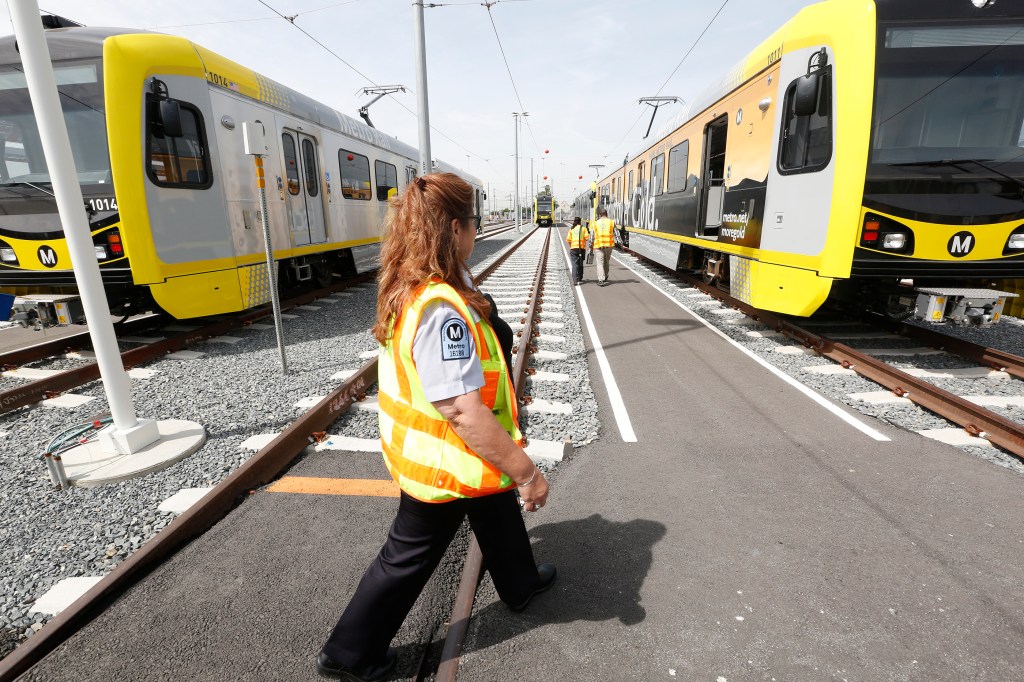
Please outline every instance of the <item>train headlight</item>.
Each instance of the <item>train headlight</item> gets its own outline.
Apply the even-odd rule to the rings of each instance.
[[[95,246],[94,248],[97,260],[106,260],[108,257],[107,249],[103,246]]]
[[[901,233],[894,233],[890,234],[886,234],[883,239],[882,246],[884,249],[893,250],[902,250],[906,244],[906,235]]]
[[[18,264],[18,259],[14,250],[15,249],[9,248],[0,248],[0,262]]]
[[[1003,250],[1003,255],[1017,255],[1024,252],[1024,225],[1015,229],[1009,236]]]

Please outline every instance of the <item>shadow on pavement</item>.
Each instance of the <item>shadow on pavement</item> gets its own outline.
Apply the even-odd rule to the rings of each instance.
[[[514,614],[498,600],[473,615],[473,642],[464,651],[480,650],[517,636],[543,623],[566,623],[580,620],[595,621],[618,619],[625,625],[635,625],[645,620],[646,612],[640,603],[640,590],[652,564],[653,547],[666,533],[666,527],[658,522],[641,519],[625,522],[610,521],[595,513],[587,518],[537,526],[530,529],[535,557],[539,563],[552,562],[558,567],[558,579],[550,591],[535,598],[524,613]]]

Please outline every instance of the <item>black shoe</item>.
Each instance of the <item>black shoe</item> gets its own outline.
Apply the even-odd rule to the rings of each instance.
[[[376,682],[385,679],[395,666],[397,655],[394,649],[389,648],[384,660],[374,665],[365,665],[354,669],[339,663],[326,654],[321,652],[317,658],[316,667],[319,674],[326,677],[337,677],[346,682]]]
[[[555,581],[557,574],[555,565],[550,563],[545,563],[537,566],[539,577],[539,581],[538,586],[533,589],[521,603],[514,605],[508,605],[510,610],[514,612],[519,612],[524,610],[529,604],[533,597],[549,589]]]

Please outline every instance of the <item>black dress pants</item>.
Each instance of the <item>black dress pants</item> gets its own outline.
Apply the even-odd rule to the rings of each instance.
[[[573,282],[576,283],[581,282],[583,278],[583,271],[584,265],[585,249],[579,248],[581,249],[570,249],[572,265]]]
[[[520,604],[540,582],[525,525],[514,489],[501,493],[482,497],[454,500],[443,503],[424,503],[402,492],[398,513],[391,527],[386,542],[363,576],[354,595],[323,648],[323,652],[340,663],[353,667],[376,662],[385,656],[389,645],[440,561],[466,515],[481,549],[485,567],[490,573],[499,596],[505,603]]]

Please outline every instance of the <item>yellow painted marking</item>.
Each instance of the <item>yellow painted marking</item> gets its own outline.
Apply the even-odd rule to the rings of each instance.
[[[264,163],[263,162],[263,158],[260,156],[255,156],[254,158],[256,167],[259,168],[263,168]]]
[[[258,179],[257,183],[259,189],[264,189],[265,187],[265,180],[261,179]]]
[[[288,476],[281,479],[267,488],[267,492],[280,493],[361,496],[388,497],[400,497],[400,487],[392,480],[319,478],[307,477],[292,477]]]

